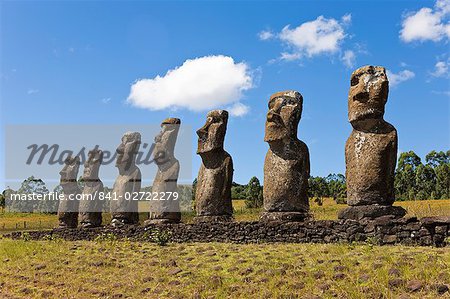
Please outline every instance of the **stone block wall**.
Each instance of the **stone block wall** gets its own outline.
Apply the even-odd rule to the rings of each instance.
[[[112,233],[119,239],[127,237],[132,240],[141,241],[150,241],[149,232],[155,229],[170,232],[172,242],[182,243],[187,242],[221,242],[244,243],[267,243],[278,242],[301,243],[347,243],[355,241],[382,245],[391,244],[396,244],[430,246],[450,246],[450,217],[411,218],[392,219],[384,215],[372,221],[338,220],[325,220],[301,222],[221,222],[211,223],[206,222],[190,224],[179,223],[175,224],[154,224],[147,226],[132,225],[119,228],[115,228],[107,226],[89,229],[57,229],[46,231],[32,231],[27,233],[27,238],[37,240],[46,239],[50,236],[71,240],[94,240],[98,235]],[[24,238],[22,233],[14,232],[7,236],[17,239]]]

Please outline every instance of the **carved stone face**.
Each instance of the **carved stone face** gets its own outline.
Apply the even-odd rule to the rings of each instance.
[[[350,123],[354,124],[359,121],[368,120],[382,119],[384,114],[385,105],[387,100],[389,87],[385,68],[377,66],[365,66],[358,69],[351,75],[351,85],[348,98],[348,116]]]
[[[65,160],[65,164],[63,168],[60,172],[60,184],[62,185],[70,183],[77,182],[77,177],[79,169],[80,163],[80,159],[78,156],[74,157],[69,157]]]
[[[224,140],[225,136],[228,118],[228,112],[224,110],[213,110],[208,113],[206,122],[204,126],[197,131],[198,139],[198,143],[197,154],[207,153],[219,149],[223,149]]]
[[[265,129],[265,135],[264,140],[267,142],[282,140],[286,138],[296,138],[297,132],[297,127],[301,117],[303,98],[299,92],[295,91],[284,91],[273,94],[270,98],[268,106],[269,110],[267,114]]]
[[[153,153],[153,158],[158,166],[171,160],[174,156],[174,150],[181,121],[180,119],[176,118],[168,118],[161,123],[161,130],[159,134],[155,138],[155,145]]]
[[[123,135],[121,143],[116,150],[117,154],[116,166],[119,170],[119,173],[122,173],[130,169],[135,163],[136,157],[139,150],[140,145],[141,141],[141,137],[140,133],[136,132],[128,132]]]
[[[83,179],[86,181],[94,180],[98,180],[99,169],[101,164],[103,160],[103,154],[102,150],[94,149],[88,152],[88,160],[85,162],[84,167]]]

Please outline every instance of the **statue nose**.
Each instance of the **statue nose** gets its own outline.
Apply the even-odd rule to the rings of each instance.
[[[353,97],[353,99],[354,101],[363,102],[363,103],[368,101],[369,97],[369,93],[365,91],[360,91],[362,92],[357,92]]]

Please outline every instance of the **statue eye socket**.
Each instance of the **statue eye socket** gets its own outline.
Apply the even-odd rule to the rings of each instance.
[[[351,86],[354,86],[358,84],[359,82],[359,77],[356,76],[352,78],[351,81]]]
[[[289,98],[286,102],[286,105],[296,105],[296,102],[294,100],[290,99]]]

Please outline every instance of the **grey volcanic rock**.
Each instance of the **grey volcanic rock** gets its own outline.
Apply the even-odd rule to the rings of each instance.
[[[394,188],[394,177],[397,155],[397,132],[395,128],[383,119],[384,111],[388,96],[388,81],[385,68],[377,66],[365,66],[352,73],[351,80],[351,85],[348,98],[348,116],[353,130],[347,141],[345,150],[347,190],[347,202],[350,207],[344,210],[339,214],[339,218],[361,219],[361,217],[375,218],[384,215],[404,216],[406,212],[401,208],[392,206],[395,199]]]
[[[132,200],[134,192],[140,192],[141,186],[141,174],[140,170],[136,165],[136,158],[141,142],[141,135],[137,132],[128,132],[123,135],[121,144],[117,148],[117,154],[116,166],[120,172],[114,184],[112,192],[112,198],[117,200],[111,200],[111,207],[112,219],[111,224],[114,226],[120,226],[124,224],[135,224],[139,222],[138,205],[138,201]]]
[[[59,228],[76,228],[78,224],[78,212],[79,202],[72,197],[72,201],[69,197],[71,196],[73,197],[81,193],[81,191],[77,183],[77,177],[79,169],[80,164],[80,160],[78,156],[73,158],[69,156],[65,161],[65,164],[63,168],[60,172],[60,184],[63,190],[63,197],[59,201],[58,212]]]
[[[224,110],[213,110],[208,113],[205,125],[197,131],[198,139],[198,146],[197,153],[201,156],[202,162],[197,179],[197,184],[195,200],[197,216],[195,219],[197,222],[208,221],[228,221],[232,219],[232,212],[231,189],[233,174],[233,164],[231,156],[224,150],[223,145],[226,132],[228,117],[228,112]]]
[[[100,226],[102,223],[102,202],[99,198],[100,194],[104,192],[103,184],[99,177],[99,169],[103,159],[103,152],[95,147],[93,150],[89,151],[87,160],[84,166],[83,181],[85,184],[82,192],[83,196],[80,202],[80,223],[82,227],[87,228]]]
[[[158,196],[157,200],[150,201],[150,219],[145,222],[145,224],[156,223],[176,223],[181,220],[181,216],[179,200],[174,200],[173,192],[177,192],[177,183],[180,167],[179,161],[174,157],[174,151],[181,120],[177,118],[168,118],[163,121],[161,125],[161,132],[155,138],[155,147],[153,153],[153,158],[158,168],[152,187],[152,193],[157,192]],[[163,198],[159,197],[163,194]]]
[[[263,187],[264,209],[262,220],[273,221],[304,221],[309,215],[308,186],[308,180],[310,173],[310,166],[308,146],[297,138],[297,128],[301,117],[303,100],[302,95],[296,91],[284,91],[273,94],[270,98],[265,130],[265,136],[264,140],[269,143],[269,149],[266,155],[264,166],[264,183]]]
[[[366,221],[344,220],[325,220],[298,222],[204,222],[187,224],[183,223],[149,224],[148,227],[129,225],[115,228],[108,226],[89,229],[61,229],[33,231],[26,232],[28,238],[33,240],[46,239],[50,236],[63,238],[67,240],[93,240],[102,235],[113,234],[119,239],[123,239],[147,242],[152,240],[148,234],[149,230],[156,229],[169,233],[171,242],[181,243],[186,242],[220,242],[243,243],[277,242],[300,243],[333,243],[370,241],[382,245],[393,244],[433,246],[441,247],[450,245],[447,241],[450,236],[450,222],[444,223],[440,220],[433,221],[428,218],[426,226],[422,221],[415,218],[400,218],[382,222],[370,221],[371,225],[367,225]],[[23,239],[23,232],[14,232],[4,237],[11,237],[17,239]],[[162,266],[178,267],[175,261],[171,261]],[[335,271],[345,272],[341,266],[336,266]],[[373,266],[378,267],[382,264],[375,262]],[[229,271],[235,272],[239,270],[230,268]],[[69,250],[76,250],[77,246],[75,245]],[[212,256],[213,252],[208,252],[207,255]],[[284,271],[289,268],[279,269]],[[444,288],[441,292],[447,292]],[[302,261],[296,263],[301,265]]]

